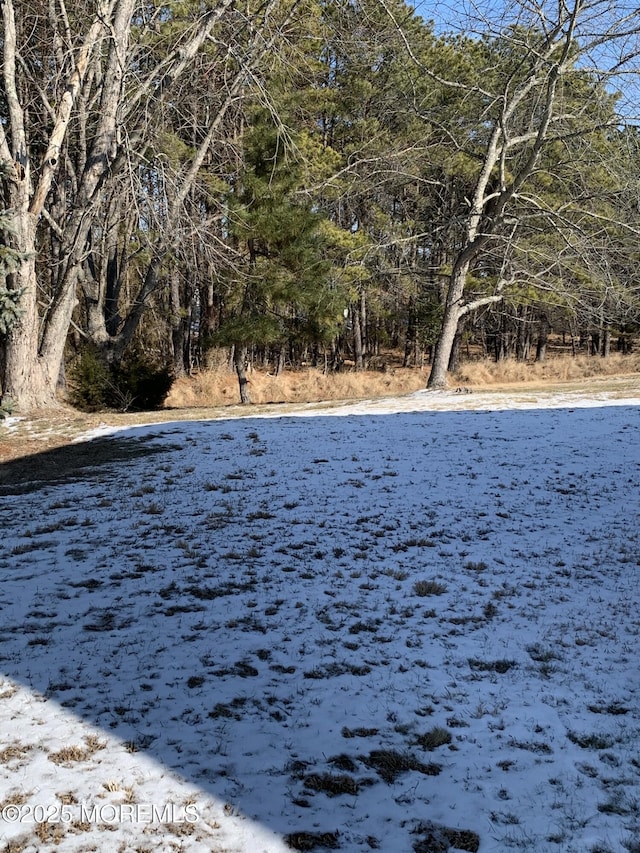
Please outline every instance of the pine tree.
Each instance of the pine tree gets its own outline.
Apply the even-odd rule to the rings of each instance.
[[[336,332],[345,300],[332,269],[330,256],[331,236],[324,226],[324,216],[312,208],[311,202],[300,190],[304,180],[304,167],[296,153],[295,140],[284,143],[281,132],[264,110],[256,109],[251,117],[251,125],[245,133],[243,167],[238,177],[238,186],[229,201],[231,236],[242,259],[242,266],[234,268],[235,286],[230,285],[226,316],[213,339],[214,343],[234,346],[242,403],[250,402],[244,370],[249,347],[272,348],[280,366],[285,352],[300,352],[306,345],[329,340]]]

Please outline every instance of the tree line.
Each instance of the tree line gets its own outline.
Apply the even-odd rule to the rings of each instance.
[[[176,376],[211,365],[222,353],[236,366],[242,402],[249,402],[245,366],[255,360],[276,371],[305,362],[338,371],[347,359],[359,370],[387,346],[405,351],[405,364],[430,363],[429,388],[441,388],[467,334],[496,357],[542,358],[551,328],[568,334],[573,344],[607,355],[612,342],[627,348],[638,325],[639,137],[632,115],[639,27],[638,8],[599,0],[505,4],[498,19],[480,18],[458,32],[443,33],[400,0],[187,0],[183,2],[1,0],[3,74],[0,95],[0,371],[3,405],[24,409],[51,405],[72,364],[99,375],[122,395],[137,396],[136,376]]]

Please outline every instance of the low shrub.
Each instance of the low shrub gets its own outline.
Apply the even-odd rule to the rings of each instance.
[[[173,379],[170,368],[166,365],[159,363],[142,353],[134,352],[124,361],[118,364],[109,364],[102,354],[93,347],[87,347],[82,351],[69,371],[70,403],[83,411],[93,412],[108,409],[120,411],[142,411],[160,408],[169,392]]]

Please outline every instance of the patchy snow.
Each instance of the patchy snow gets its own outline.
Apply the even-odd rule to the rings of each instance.
[[[13,431],[17,426],[24,418],[16,416],[6,416],[0,419],[0,427],[8,432]]]
[[[0,845],[11,851],[279,851],[335,848],[349,853],[462,850],[620,852],[640,850],[640,541],[640,396],[444,394],[420,393],[398,400],[309,409],[285,416],[148,425],[109,436],[105,426],[93,434],[97,458],[107,442],[126,439],[133,448],[158,451],[90,469],[68,483],[31,484],[1,498],[0,675]],[[72,467],[74,445],[64,451]]]

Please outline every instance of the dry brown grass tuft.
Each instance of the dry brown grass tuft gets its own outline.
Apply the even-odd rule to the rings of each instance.
[[[386,372],[378,371],[353,371],[334,374],[325,374],[320,370],[312,368],[294,371],[286,371],[278,377],[254,368],[248,375],[250,396],[254,404],[319,402],[330,400],[347,400],[402,395],[424,388],[427,374],[421,370],[400,368]],[[203,372],[192,377],[178,379],[174,384],[165,402],[165,406],[171,408],[193,408],[237,404],[239,400],[238,383],[234,373],[224,368]]]
[[[52,845],[55,849],[63,840],[68,831],[68,824],[50,822],[48,821],[43,821],[36,824],[34,833],[43,844]]]
[[[389,396],[401,396],[425,388],[429,372],[428,364],[424,369],[395,367],[385,371],[359,371],[351,370],[333,374],[326,374],[314,368],[286,371],[279,376],[254,368],[248,374],[250,394],[253,404],[286,403],[314,403],[328,401],[367,399]],[[615,353],[606,358],[581,355],[573,358],[570,354],[553,355],[543,362],[519,362],[514,359],[506,359],[497,363],[490,359],[474,360],[464,363],[458,372],[449,376],[450,388],[461,386],[479,388],[487,386],[554,383],[598,377],[631,375],[640,372],[640,354],[623,355]],[[165,402],[167,409],[183,409],[235,405],[240,402],[236,374],[224,365],[192,376],[176,380]]]
[[[19,742],[15,742],[0,751],[0,764],[8,764],[23,761],[28,756],[29,752],[33,749],[33,745],[23,744]]]
[[[640,372],[640,354],[623,355],[615,353],[606,358],[596,356],[581,355],[574,357],[567,355],[556,355],[542,362],[520,362],[513,359],[507,359],[497,362],[486,359],[464,363],[455,375],[452,384],[479,387],[490,385],[498,385],[527,383],[564,382],[596,377],[631,375]]]
[[[8,806],[21,806],[28,802],[29,798],[33,792],[15,790],[15,791],[8,793],[6,797],[2,800],[0,800],[0,813]]]
[[[13,697],[17,692],[17,687],[9,682],[0,683],[0,699],[9,699]]]
[[[64,792],[60,792],[56,793],[56,798],[64,805],[73,805],[78,803],[78,800],[75,794],[71,791]]]
[[[95,735],[88,735],[84,738],[86,746],[84,747],[76,745],[67,746],[56,752],[48,754],[48,759],[55,764],[69,765],[75,762],[82,762],[86,761],[93,756],[96,752],[106,748],[106,742],[102,741]]]

